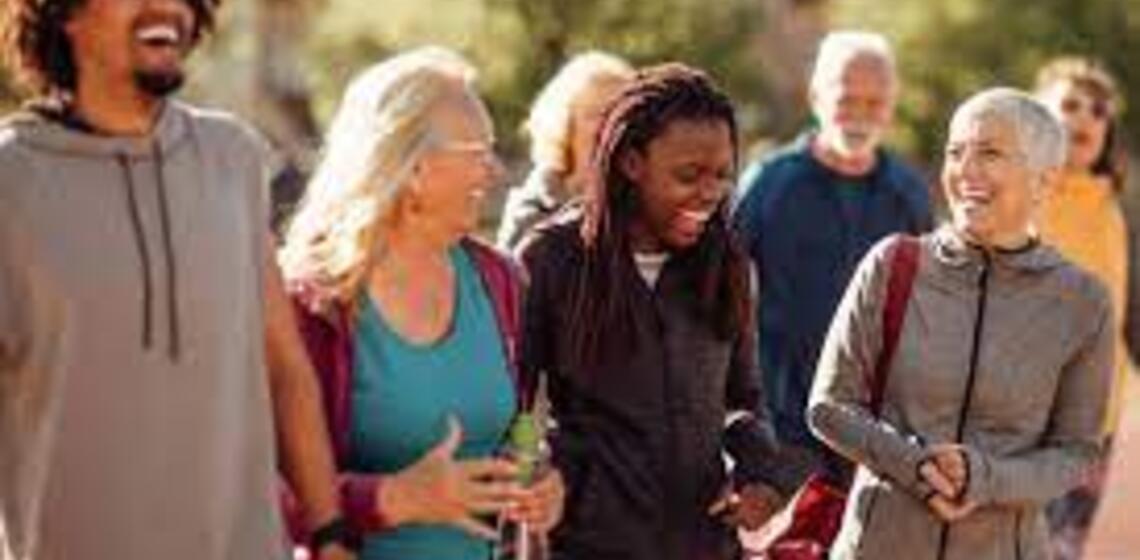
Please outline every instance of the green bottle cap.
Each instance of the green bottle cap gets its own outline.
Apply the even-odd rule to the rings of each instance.
[[[517,415],[511,429],[510,440],[512,448],[517,452],[527,454],[537,454],[539,450],[541,435],[537,420],[532,414],[524,412]]]

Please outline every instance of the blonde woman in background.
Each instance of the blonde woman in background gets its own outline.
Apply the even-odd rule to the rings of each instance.
[[[434,47],[404,53],[366,70],[352,83],[332,124],[324,157],[287,233],[280,260],[300,313],[303,334],[320,376],[335,451],[350,540],[362,541],[361,560],[426,559],[485,560],[495,535],[485,518],[504,512],[543,531],[553,527],[561,514],[562,479],[555,471],[525,490],[514,483],[515,465],[493,457],[527,391],[519,383],[514,356],[520,295],[517,275],[505,257],[470,237],[484,196],[501,176],[489,115],[473,88],[475,71],[457,54]]]
[[[1122,385],[1130,365],[1124,334],[1124,322],[1128,296],[1128,233],[1118,194],[1125,188],[1125,158],[1119,144],[1119,131],[1114,121],[1121,105],[1119,93],[1112,77],[1093,60],[1065,56],[1052,61],[1039,71],[1036,95],[1051,108],[1066,126],[1070,142],[1065,167],[1058,182],[1044,198],[1038,225],[1042,239],[1057,248],[1072,261],[1091,272],[1108,287],[1113,306],[1114,320],[1116,381],[1105,430],[1111,437],[1120,416]],[[1052,504],[1048,509],[1054,555],[1061,560],[1079,558],[1102,493],[1106,461],[1090,472],[1087,482]]]
[[[504,208],[497,239],[500,248],[513,249],[531,227],[554,213],[569,198],[581,191],[589,168],[588,161],[606,103],[621,87],[633,78],[633,69],[628,63],[612,55],[595,51],[590,51],[576,56],[564,65],[536,98],[524,128],[531,141],[531,157],[533,168],[524,183],[510,192]]]

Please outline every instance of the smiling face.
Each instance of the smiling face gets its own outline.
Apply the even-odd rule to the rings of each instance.
[[[1048,173],[1034,170],[1029,164],[1012,120],[992,113],[956,116],[951,125],[941,177],[955,226],[973,240],[986,245],[1013,247],[1022,244],[1027,238],[1035,207]]]
[[[155,97],[164,96],[178,89],[184,79],[183,64],[193,45],[196,22],[192,9],[182,0],[87,0],[72,16],[65,25],[77,65],[80,83],[94,79],[94,83],[132,83],[139,92]]]
[[[718,120],[683,120],[672,121],[643,151],[632,150],[622,161],[622,170],[637,190],[638,207],[633,226],[634,242],[639,250],[685,249],[697,243],[714,213],[729,191],[735,174],[734,145],[729,123]]]
[[[469,233],[477,227],[482,204],[490,190],[500,182],[504,174],[503,168],[494,150],[494,137],[491,119],[485,107],[473,91],[457,82],[454,91],[433,110],[432,120],[435,133],[438,138],[423,156],[416,167],[416,179],[413,183],[413,196],[426,227],[448,238],[457,238]]]
[[[833,150],[843,157],[869,157],[879,145],[892,121],[895,99],[895,77],[889,64],[880,58],[870,55],[857,55],[845,64],[833,79],[821,83],[812,93],[812,107],[820,123],[820,138]]]

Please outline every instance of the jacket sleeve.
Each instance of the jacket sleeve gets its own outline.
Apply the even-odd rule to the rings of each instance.
[[[889,242],[884,240],[869,252],[860,264],[835,315],[823,347],[809,401],[807,413],[809,424],[814,434],[842,455],[866,467],[879,476],[889,479],[920,499],[924,498],[929,488],[919,480],[917,470],[926,453],[918,438],[903,432],[886,419],[876,418],[870,408],[871,395],[865,380],[869,378],[882,346],[882,317],[890,258],[886,248]],[[890,408],[890,399],[885,398],[884,410]]]
[[[779,446],[763,394],[761,381],[755,358],[744,356],[756,354],[756,339],[754,333],[750,336],[741,337],[735,346],[727,388],[725,431],[725,449],[735,462],[733,477],[737,484],[760,482],[773,487],[784,495],[794,491],[795,482],[781,467],[779,459]]]
[[[972,448],[966,450],[970,475],[966,497],[981,504],[1042,504],[1062,495],[1077,484],[1085,472],[1100,456],[1104,421],[1107,410],[1113,372],[1113,353],[1115,341],[1110,306],[1105,295],[1094,320],[1095,325],[1074,357],[1063,367],[1046,433],[1039,446],[1017,454],[999,457],[986,454]]]
[[[377,474],[355,472],[345,468],[344,454],[347,447],[346,399],[348,379],[343,370],[349,366],[349,348],[344,345],[347,327],[342,317],[338,317],[332,322],[309,310],[308,306],[300,302],[303,298],[294,293],[294,309],[305,346],[319,379],[322,395],[322,405],[334,450],[337,470],[336,479],[342,512],[355,535],[360,536],[392,528],[392,524],[380,509],[377,499],[385,477]],[[307,542],[309,528],[305,527],[303,511],[292,493],[287,488],[282,493],[282,504],[290,532],[296,542]]]
[[[497,234],[496,243],[499,248],[505,251],[512,251],[518,248],[527,233],[543,220],[555,213],[556,207],[548,207],[542,193],[527,189],[525,185],[508,192]]]
[[[757,332],[752,321],[737,337],[733,344],[726,385],[725,406],[726,413],[724,439],[725,449],[734,461],[733,476],[735,484],[743,484],[760,482],[773,487],[782,494],[789,494],[794,491],[796,482],[782,469],[779,459],[779,445],[764,395],[763,383],[759,368]],[[755,290],[755,280],[753,275],[753,297]]]

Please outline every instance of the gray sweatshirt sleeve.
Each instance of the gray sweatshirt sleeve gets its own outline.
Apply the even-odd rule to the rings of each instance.
[[[875,418],[870,408],[870,392],[865,380],[870,378],[882,345],[882,316],[890,258],[885,240],[871,250],[859,265],[834,317],[819,359],[815,380],[809,399],[807,414],[809,425],[814,434],[839,453],[899,485],[917,497],[923,498],[929,489],[919,479],[916,469],[926,454],[916,437],[904,433],[888,421]],[[885,400],[885,408],[890,408],[889,400]]]
[[[1100,291],[1100,304],[1093,320],[1095,325],[1076,354],[1062,369],[1050,417],[1049,428],[1039,446],[1015,455],[995,457],[967,448],[970,480],[967,490],[967,498],[980,504],[1042,504],[1062,495],[1077,484],[1085,471],[1100,455],[1104,422],[1112,384],[1114,352],[1113,322],[1107,295]]]

